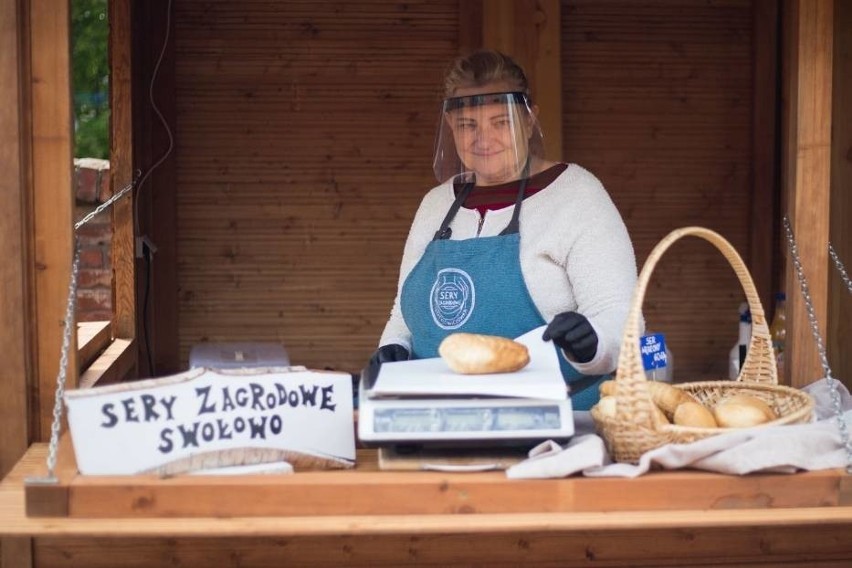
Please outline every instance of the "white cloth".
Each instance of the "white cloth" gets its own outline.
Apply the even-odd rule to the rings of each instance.
[[[738,475],[756,472],[777,472],[790,473],[800,470],[816,470],[847,467],[847,454],[841,439],[838,418],[832,409],[834,405],[825,378],[808,386],[815,401],[816,415],[829,417],[809,424],[743,429],[736,430],[687,444],[669,444],[642,454],[637,465],[612,462],[600,437],[594,434],[588,413],[577,413],[575,420],[576,435],[564,448],[549,440],[531,450],[528,459],[509,468],[506,472],[508,478],[557,478],[579,473],[591,477],[636,477],[654,469],[677,469],[686,468]],[[852,398],[842,383],[835,382],[844,404],[842,417],[847,425],[847,431],[852,430]]]
[[[590,375],[605,374],[615,369],[624,326],[637,278],[636,261],[632,245],[622,218],[599,180],[580,166],[572,164],[548,186],[523,200],[520,218],[520,259],[521,269],[532,299],[545,321],[549,323],[556,314],[566,311],[577,311],[588,318],[598,336],[598,349],[594,359],[586,363],[571,363],[579,372]],[[397,296],[378,345],[397,343],[410,348],[410,332],[402,317],[399,301],[400,288],[438,229],[455,198],[452,183],[445,183],[434,188],[424,197],[414,219],[406,242],[400,269]],[[515,206],[486,212],[479,231],[480,215],[475,209],[461,208],[450,225],[453,240],[498,235],[510,221]]]

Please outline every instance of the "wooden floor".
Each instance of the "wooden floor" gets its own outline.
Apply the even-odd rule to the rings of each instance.
[[[4,538],[2,545],[3,568],[49,567],[126,568],[166,566],[188,568],[202,567],[361,566],[525,566],[670,567],[679,566],[852,567],[852,507],[847,503],[849,486],[841,472],[833,472],[836,492],[845,504],[835,505],[773,508],[771,503],[758,499],[737,509],[608,511],[445,514],[323,515],[232,517],[213,517],[35,518],[26,516],[23,479],[44,468],[45,446],[34,446],[0,486],[0,533]],[[601,496],[603,510],[607,502],[643,500],[631,492],[647,480],[616,480],[611,497]],[[407,499],[414,502],[430,499],[424,484],[414,483]],[[561,483],[566,487],[587,481],[582,478],[541,483]],[[789,481],[809,479],[815,473],[782,477]],[[446,483],[468,478],[469,474],[451,474]],[[371,472],[375,476],[400,476],[420,474]],[[736,483],[741,477],[709,476]],[[672,500],[677,501],[678,486],[672,486]],[[516,482],[503,480],[506,488]]]

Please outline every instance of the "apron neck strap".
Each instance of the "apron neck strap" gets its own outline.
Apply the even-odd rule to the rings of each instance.
[[[433,240],[445,240],[450,238],[452,234],[452,230],[449,226],[460,208],[475,186],[475,182],[469,180],[463,187],[445,216],[438,231],[434,235]],[[501,231],[500,236],[502,236],[519,233],[519,218],[521,207],[529,181],[529,175],[530,165],[528,159],[522,173],[516,198],[514,211],[511,219],[508,225]]]
[[[434,235],[433,240],[448,240],[453,232],[449,226],[460,208],[473,189],[475,182],[470,181],[465,183],[463,187],[445,216],[438,231]]]
[[[523,175],[519,182],[519,188],[516,198],[515,205],[512,217],[509,223],[500,234],[502,236],[519,233],[519,217],[525,193],[529,180],[529,162],[528,160],[524,168]]]

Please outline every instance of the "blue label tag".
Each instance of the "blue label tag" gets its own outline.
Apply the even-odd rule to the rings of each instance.
[[[644,370],[649,370],[667,367],[667,357],[664,334],[651,334],[640,337],[640,350],[642,357]]]

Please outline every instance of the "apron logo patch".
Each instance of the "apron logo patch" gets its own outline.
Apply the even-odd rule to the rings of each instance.
[[[433,319],[440,328],[447,330],[456,329],[462,326],[471,317],[475,303],[475,290],[473,282],[469,274],[462,270],[454,268],[447,268],[439,271],[431,291],[430,300],[430,306]]]

